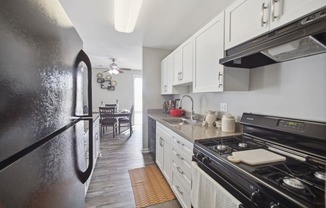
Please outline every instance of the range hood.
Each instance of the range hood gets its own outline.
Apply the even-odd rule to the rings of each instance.
[[[239,45],[225,51],[225,58],[219,60],[221,64],[231,67],[246,68],[253,68],[290,60],[326,52],[326,9],[324,9],[304,17],[303,17],[296,21],[279,28]]]

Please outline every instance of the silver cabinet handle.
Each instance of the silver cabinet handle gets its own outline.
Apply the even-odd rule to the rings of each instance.
[[[221,79],[223,75],[220,71],[218,74],[218,79],[219,87],[222,87]]]
[[[178,72],[178,80],[181,80],[181,72]]]
[[[272,15],[272,21],[276,20],[278,16],[276,15],[275,14],[275,4],[279,2],[279,0],[272,0],[272,9],[271,7],[272,13],[271,11]]]
[[[180,189],[179,186],[176,186],[177,189],[180,194],[183,195],[183,193]]]
[[[263,28],[264,24],[267,24],[266,20],[265,22],[264,19],[264,10],[268,8],[268,6],[265,6],[265,1],[263,4],[262,2],[261,13],[261,25]]]
[[[184,159],[179,153],[175,154],[182,160],[184,160]]]
[[[163,140],[164,139],[160,138],[160,146],[163,147]]]
[[[181,169],[180,167],[176,167],[179,172],[183,175],[184,173]]]

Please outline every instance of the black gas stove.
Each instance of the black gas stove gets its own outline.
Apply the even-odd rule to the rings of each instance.
[[[295,207],[325,207],[325,175],[326,153],[326,123],[308,121],[244,113],[241,120],[245,134],[241,136],[201,140],[195,141],[193,159],[198,165],[203,170],[220,184],[241,202],[243,207],[286,207],[290,208]],[[248,163],[231,160],[236,152],[261,149],[285,157],[285,160],[277,162],[269,162],[256,165],[249,165]]]

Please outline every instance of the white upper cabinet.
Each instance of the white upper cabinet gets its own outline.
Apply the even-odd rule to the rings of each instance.
[[[297,19],[318,9],[326,6],[326,0],[305,0],[301,1],[295,0],[271,0],[271,11],[270,20],[271,24],[270,25],[270,29],[273,29],[280,26]]]
[[[193,50],[192,39],[188,39],[173,52],[174,60],[174,78],[173,85],[190,84],[192,83],[193,79],[192,70],[193,72]]]
[[[269,5],[268,1],[256,0],[238,0],[233,4],[226,9],[225,12],[225,49],[228,49],[245,41],[250,39],[269,30],[268,25],[265,23],[268,18],[268,9]]]
[[[244,91],[249,90],[249,69],[244,69],[228,68],[218,63],[220,59],[224,57],[224,14],[223,12],[206,25],[193,36],[194,52],[193,92],[212,92],[235,91]]]
[[[172,54],[174,59],[173,64],[174,64],[173,75],[173,85],[175,85],[179,84],[179,83],[181,79],[179,78],[181,77],[180,75],[182,72],[182,50],[179,48],[175,50]]]
[[[224,54],[223,39],[224,41],[224,13],[222,13],[215,18],[206,25],[193,36],[194,50],[194,55],[193,88],[193,92],[217,92],[223,90],[222,86],[218,83],[219,73],[222,77],[221,72],[224,66],[219,64],[219,58],[222,58]]]
[[[301,1],[295,0],[238,0],[225,10],[226,25],[225,34],[225,49],[228,49],[262,34],[270,30],[283,25],[325,6],[326,6],[326,0],[305,0]]]
[[[167,58],[166,58],[161,61],[161,94],[168,94],[168,90],[167,85],[168,87],[168,79],[167,62]]]
[[[174,63],[174,57],[171,55],[170,54],[167,58],[167,76],[166,74],[167,78],[167,92],[168,94],[172,94],[172,89],[173,91],[172,86],[173,79]]]
[[[184,87],[180,87],[176,86],[176,87],[173,86],[174,68],[175,67],[174,60],[174,53],[171,54],[166,57],[166,58],[161,61],[161,93],[162,95],[177,94],[187,93],[188,91],[187,92],[188,89]]]

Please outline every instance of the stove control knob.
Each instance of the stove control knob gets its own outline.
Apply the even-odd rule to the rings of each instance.
[[[251,195],[251,197],[250,197],[253,202],[256,202],[260,200],[260,196],[261,196],[259,189],[255,190]]]
[[[271,208],[279,208],[279,203],[277,203],[271,202],[270,207]]]
[[[210,163],[210,159],[207,157],[203,157],[202,160],[203,163],[206,164]]]
[[[195,157],[199,159],[203,157],[204,156],[200,153],[197,153],[196,152]]]

